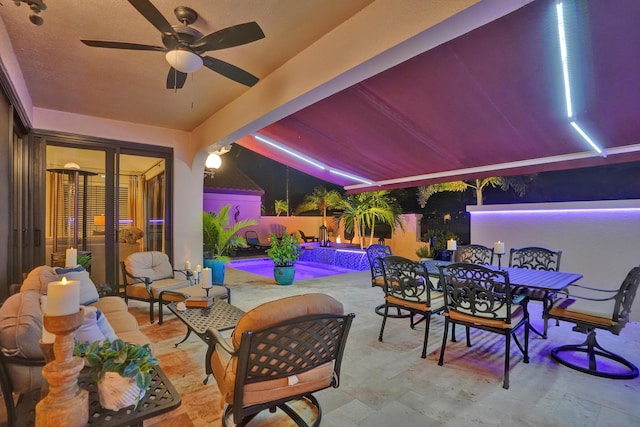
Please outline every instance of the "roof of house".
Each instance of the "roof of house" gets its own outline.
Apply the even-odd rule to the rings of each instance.
[[[261,196],[264,194],[264,190],[242,171],[229,162],[223,162],[220,168],[216,170],[213,176],[206,174],[204,176],[204,193],[242,194],[247,195],[254,195]]]

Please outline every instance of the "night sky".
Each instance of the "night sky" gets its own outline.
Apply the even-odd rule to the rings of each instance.
[[[504,192],[500,189],[488,189],[484,191],[484,204],[545,202],[629,199],[640,199],[640,162],[634,162],[588,168],[539,173],[530,185],[526,194],[521,199],[511,191]],[[287,176],[288,171],[290,209],[293,210],[303,199],[305,195],[311,193],[317,185],[344,193],[343,187],[326,182],[293,169],[237,145],[233,144],[230,152],[224,156],[223,161],[232,162],[259,185],[265,192],[263,202],[268,215],[273,214],[274,200],[286,200]],[[408,188],[403,190],[394,190],[394,194],[401,204],[405,212],[432,213],[464,212],[467,204],[475,204],[475,195],[472,190],[462,193],[442,193],[433,195],[423,210],[416,201],[416,188]]]

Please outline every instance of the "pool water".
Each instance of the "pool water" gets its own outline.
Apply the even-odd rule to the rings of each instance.
[[[295,265],[295,281],[305,280],[355,272],[356,270],[333,266],[328,264],[305,261],[298,261]],[[231,261],[230,267],[269,278],[273,278],[273,271],[274,265],[272,260],[268,258],[260,258],[262,259],[238,260]]]

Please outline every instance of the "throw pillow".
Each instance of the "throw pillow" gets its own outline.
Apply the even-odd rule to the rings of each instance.
[[[106,339],[113,340],[118,338],[105,317],[96,307],[88,306],[83,308],[85,314],[83,324],[75,332],[75,337],[79,345],[86,342],[103,341]]]
[[[94,303],[100,298],[96,287],[90,277],[88,272],[81,266],[69,269],[61,268],[55,268],[59,278],[56,280],[60,280],[65,277],[69,280],[76,280],[80,282],[80,304],[83,305]]]

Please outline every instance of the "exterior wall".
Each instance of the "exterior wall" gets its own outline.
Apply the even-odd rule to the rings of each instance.
[[[256,195],[223,194],[219,193],[204,193],[203,198],[203,210],[206,212],[219,211],[224,205],[231,205],[230,216],[233,222],[235,217],[236,207],[239,213],[237,220],[254,219],[259,222],[261,215],[261,197]]]
[[[533,204],[469,206],[467,209],[471,214],[471,242],[492,247],[494,241],[505,241],[507,253],[503,259],[503,265],[508,265],[508,257],[509,249],[527,246],[539,246],[562,251],[561,270],[583,274],[583,278],[578,282],[582,285],[607,289],[617,289],[631,268],[640,264],[640,251],[637,243],[640,239],[640,200],[624,200],[618,201],[574,202]],[[640,304],[636,303],[630,318],[635,321],[640,321]]]

